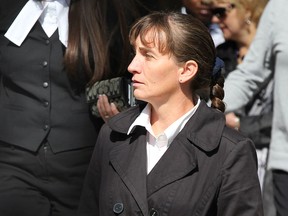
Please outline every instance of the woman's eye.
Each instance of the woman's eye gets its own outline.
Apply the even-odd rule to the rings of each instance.
[[[154,58],[154,56],[153,55],[149,53],[145,53],[144,56],[148,58]]]

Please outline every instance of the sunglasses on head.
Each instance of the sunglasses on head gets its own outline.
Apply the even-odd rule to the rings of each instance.
[[[235,5],[234,4],[230,4],[226,7],[216,7],[211,9],[211,11],[212,15],[217,17],[218,18],[222,18],[226,17],[227,13],[231,11],[234,7],[235,9]]]

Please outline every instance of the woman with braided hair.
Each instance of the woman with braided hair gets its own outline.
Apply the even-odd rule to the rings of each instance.
[[[214,44],[207,28],[199,21],[191,16],[173,12],[155,12],[138,20],[132,27],[129,34],[130,42],[136,54],[127,69],[132,75],[135,98],[145,102],[110,118],[101,129],[87,173],[78,212],[80,216],[96,215],[101,216],[110,215],[114,213],[118,215],[148,215],[185,216],[189,215],[214,216],[223,216],[240,215],[259,216],[263,215],[260,189],[257,173],[257,164],[255,148],[252,141],[242,136],[236,131],[225,126],[225,117],[223,113],[225,106],[222,100],[224,96],[223,85],[223,79],[221,75],[222,61],[216,57]],[[210,98],[211,108],[202,98]]]

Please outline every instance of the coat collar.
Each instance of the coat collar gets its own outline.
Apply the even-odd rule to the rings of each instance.
[[[225,118],[224,114],[217,110],[209,107],[207,105],[204,101],[201,101],[199,107],[195,113],[192,117],[188,122],[180,134],[184,135],[191,143],[204,151],[211,151],[215,149],[219,144],[225,124]],[[130,126],[141,112],[145,105],[144,103],[140,106],[133,107],[121,113],[110,119],[108,123],[110,127],[114,130],[118,132],[127,134],[128,130]],[[194,123],[197,122],[197,124]]]

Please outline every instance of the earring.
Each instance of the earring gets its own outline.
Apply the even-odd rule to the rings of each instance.
[[[179,82],[182,83],[182,79],[179,79]]]
[[[245,23],[248,25],[250,25],[252,22],[250,18],[249,17],[245,19]]]

